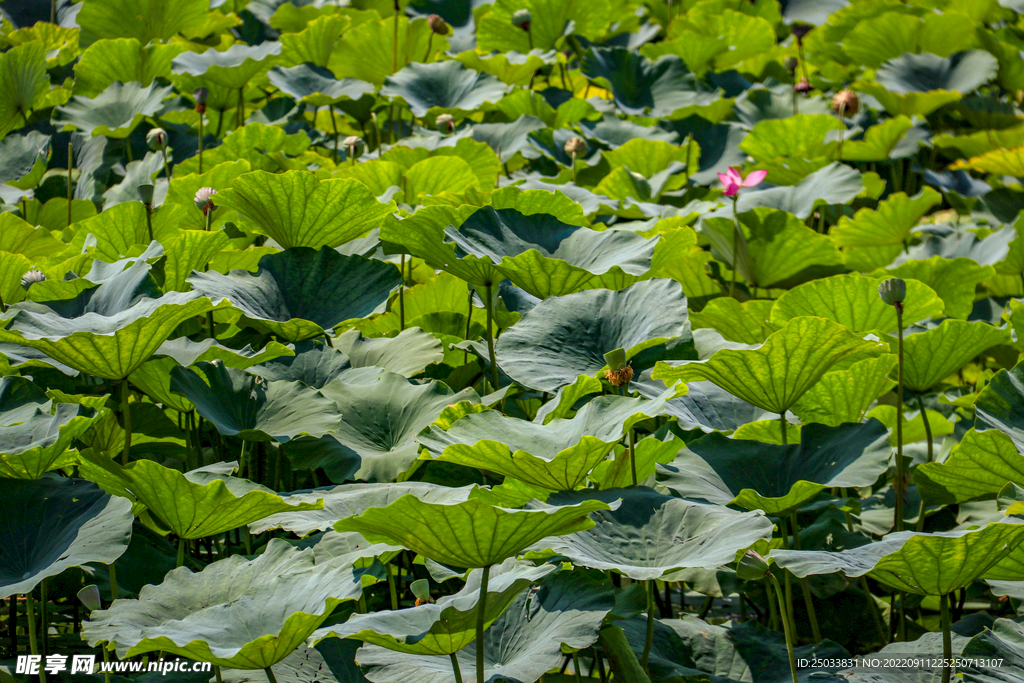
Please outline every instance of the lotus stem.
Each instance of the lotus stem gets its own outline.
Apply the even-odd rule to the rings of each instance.
[[[277,679],[272,670],[272,667],[268,666],[264,670],[267,676],[269,683],[277,683]]]
[[[822,641],[822,636],[820,630],[815,608],[813,602],[808,579],[805,577],[799,580],[815,644]],[[799,529],[796,511],[790,514],[791,536],[795,550],[802,550],[799,535]]]
[[[473,291],[472,287],[468,287],[468,307],[465,338],[468,342],[471,332],[471,327],[473,308]],[[468,362],[468,348],[464,352],[464,364]]]
[[[339,131],[337,127],[336,116],[332,106],[328,106],[331,117],[332,126],[334,134],[333,163],[337,166],[338,160]],[[315,115],[314,117],[314,125],[315,123]]]
[[[155,240],[154,236],[152,224],[152,204],[145,204],[146,215],[146,219],[149,237],[151,242]]]
[[[395,13],[394,18],[392,56],[392,76],[397,72],[398,56],[397,58],[398,50],[399,18],[400,8],[399,0],[395,0],[394,7]]]
[[[790,624],[789,619],[783,619],[784,633],[787,649],[791,674],[793,683],[798,683],[798,679],[794,649],[793,635]],[[782,589],[777,579],[774,575],[769,573],[769,579],[773,586],[779,601],[782,603],[783,599]]]
[[[213,668],[214,668],[217,683],[223,683],[223,681],[220,667],[215,665]]]
[[[184,562],[185,552],[185,544],[186,542],[184,538],[179,536],[178,540],[176,568],[183,566]]]
[[[452,665],[455,681],[455,683],[463,683],[463,680],[460,666],[458,660],[456,653],[450,653],[449,655]]]
[[[26,593],[28,625],[28,632],[30,647],[30,651],[32,655],[39,655],[36,631],[37,626],[35,619],[35,600],[31,590]],[[46,683],[45,672],[41,665],[38,672],[41,683]]]
[[[647,617],[645,642],[640,661],[641,667],[650,675],[648,663],[653,643],[654,625],[654,600],[655,580],[652,579],[647,581],[648,586],[647,595]]]
[[[121,462],[122,466],[126,466],[129,461],[132,431],[130,409],[129,405],[130,401],[130,391],[128,378],[122,379],[121,393],[122,404],[121,408],[124,424],[124,428],[125,436]]]
[[[601,629],[599,635],[600,641],[605,651],[614,680],[632,683],[650,683],[650,679],[640,664],[621,627],[611,624]]]
[[[56,24],[56,8],[57,0],[51,0],[50,7],[50,24]]]
[[[486,323],[486,332],[493,385],[493,390],[498,392],[499,386],[499,379],[498,370],[495,358],[494,341],[494,337],[492,328],[493,322],[492,283],[486,284],[486,298],[485,307],[487,316]]]
[[[42,644],[42,653],[44,657],[49,654],[48,631],[48,612],[47,605],[48,601],[47,594],[47,582],[45,578],[40,582],[40,615],[41,627],[40,632]]]
[[[432,48],[432,41],[434,33],[432,29],[428,36],[428,44],[425,56],[423,60],[424,63],[428,63]]]
[[[579,660],[578,652],[575,651],[571,654],[573,663],[575,679],[576,683],[582,683],[581,676],[581,668]]]
[[[164,168],[165,178],[169,181],[171,180],[171,176],[167,162],[167,158],[166,147],[162,150],[163,170]]]
[[[478,608],[476,624],[476,657],[477,683],[485,683],[484,640],[483,641],[486,612],[487,592],[489,581],[490,566],[487,566],[482,569],[480,592],[480,598],[478,602]]]
[[[109,655],[106,642],[102,647],[103,658],[104,664],[109,664]],[[104,675],[105,683],[110,683],[110,677],[109,666],[104,666],[105,670]]]
[[[203,120],[204,116],[201,112],[199,115],[198,128],[198,171],[201,175],[203,171],[203,138],[204,134],[203,125]]]
[[[8,623],[10,626],[8,630],[10,641],[10,649],[11,653],[16,653],[18,649],[17,627],[18,617],[18,609],[16,596],[12,595],[9,599],[8,614]]]
[[[942,631],[943,653],[944,664],[942,675],[942,683],[949,683],[951,678],[951,668],[948,661],[952,658],[951,630],[950,609],[949,611],[950,594],[945,594],[940,597],[940,616]]]
[[[628,452],[631,471],[632,485],[637,487],[638,481],[635,457],[635,431],[631,426],[628,436]]]
[[[770,628],[776,631],[780,630],[779,613],[774,592],[775,591],[768,589],[766,592],[769,610],[769,614]]]
[[[243,125],[245,114],[244,91],[244,87],[239,88],[238,97],[238,119],[236,123],[236,129],[240,129]]]
[[[404,300],[405,278],[405,254],[401,254],[400,259],[400,272],[402,279],[399,288],[400,329],[401,331],[405,331],[405,309]]]
[[[67,199],[68,203],[67,214],[67,225],[70,226],[72,222],[72,206],[73,196],[72,187],[73,165],[73,143],[69,141],[68,146],[68,166],[67,189]]]
[[[796,629],[796,625],[793,607],[793,595],[791,578],[791,574],[787,571],[784,575],[784,599],[780,593],[780,610],[782,619],[786,628],[791,629],[795,635]],[[779,528],[781,539],[783,544],[783,548],[791,548],[787,536],[785,517],[780,517],[779,522]]]
[[[927,462],[933,462],[933,437],[928,416],[927,415],[921,394],[917,392],[915,392],[924,426],[927,440]]]
[[[839,129],[839,137],[837,149],[837,161],[842,161],[842,152],[844,139],[844,135],[846,128],[844,120],[846,108],[846,102],[840,103],[838,115],[841,125]]]
[[[112,562],[108,565],[108,577],[110,584],[110,589],[112,601],[119,599],[119,593],[117,579],[116,564]]]
[[[787,424],[785,416],[785,411],[780,412],[780,417],[781,443],[784,445],[788,445]]]
[[[871,614],[876,626],[877,631],[882,643],[887,644],[889,639],[873,596],[870,591],[867,581],[866,576],[861,576],[861,587],[868,601]]]
[[[385,566],[387,573],[387,581],[389,590],[391,605],[391,609],[396,612],[399,608],[399,604],[396,585],[394,576],[391,570],[391,564]]]
[[[571,155],[572,171],[573,179],[573,183],[576,184],[577,180],[576,157],[576,152],[572,152]]]
[[[895,498],[894,527],[896,532],[903,531],[903,494],[904,489],[903,436],[902,414],[903,412],[904,338],[902,315],[902,304],[894,306],[897,318],[898,362],[897,407],[896,419],[897,441],[896,480],[894,488]]]
[[[732,262],[731,266],[732,270],[729,291],[729,297],[734,297],[737,263],[737,249],[739,241],[739,237],[740,233],[738,223],[737,209],[738,201],[738,194],[733,197],[733,224],[734,229],[733,233],[732,252]]]

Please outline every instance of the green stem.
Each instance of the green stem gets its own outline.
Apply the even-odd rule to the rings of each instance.
[[[629,431],[628,438],[629,461],[631,470],[632,483],[633,487],[638,485],[638,481],[635,457],[635,430],[631,427]]]
[[[119,592],[117,580],[116,566],[113,562],[108,565],[108,575],[112,600],[117,600],[119,597]]]
[[[386,565],[385,568],[387,572],[387,581],[389,590],[392,611],[397,611],[399,607],[397,591],[395,580],[390,565]]]
[[[223,683],[223,681],[220,667],[215,665],[213,668],[214,668],[217,683]]]
[[[729,297],[733,297],[735,289],[737,261],[737,251],[740,232],[738,224],[737,208],[738,198],[738,194],[733,197],[733,224],[732,260],[731,266],[732,270],[729,289]]]
[[[951,633],[951,625],[949,605],[950,597],[948,593],[940,597],[940,617],[942,630],[943,656],[947,665],[952,656]],[[951,667],[943,666],[942,683],[950,683],[951,677]]]
[[[790,669],[793,683],[798,683],[798,680],[794,650],[793,634],[791,632],[790,624],[788,619],[784,619],[783,622]],[[782,589],[778,581],[774,575],[769,574],[769,578],[774,588],[779,601],[783,601]]]
[[[576,154],[574,151],[571,155],[572,170],[573,178],[573,183],[576,184],[577,180],[576,158]]]
[[[397,0],[396,2],[394,19],[393,38],[392,63],[392,76],[397,72],[397,65],[398,61],[397,57],[398,51],[399,15],[399,6]]]
[[[35,655],[39,655],[36,631],[37,627],[35,619],[35,600],[30,590],[26,595],[27,604],[28,632],[31,654]],[[42,666],[39,667],[39,676],[41,683],[45,683],[45,672]]]
[[[474,307],[473,306],[473,290],[471,286],[468,290],[468,310],[467,315],[465,339],[469,340],[471,332],[472,315]],[[468,348],[464,352],[464,364],[468,362]]]
[[[328,107],[331,116],[331,120],[334,134],[333,161],[335,165],[338,163],[338,156],[339,134],[337,126],[335,113],[332,106]]]
[[[621,627],[611,624],[600,629],[599,637],[615,680],[625,683],[650,683],[650,679],[640,664]]]
[[[432,48],[433,31],[431,31],[428,37],[428,44],[425,56],[423,60],[424,63],[428,63]]]
[[[902,308],[901,304],[895,305],[897,320],[898,348],[898,367],[897,410],[896,418],[897,440],[896,480],[894,489],[895,497],[894,527],[897,532],[903,530],[903,494],[904,476],[903,449],[903,423],[902,416],[903,406],[904,362]]]
[[[129,461],[132,431],[131,422],[131,417],[129,405],[130,401],[130,392],[128,379],[124,378],[122,381],[121,391],[122,413],[124,424],[124,430],[125,434],[121,462],[122,466],[126,466]]]
[[[875,602],[874,598],[869,589],[866,577],[862,575],[861,580],[861,587],[868,601],[870,610],[879,636],[883,644],[888,644],[888,634],[881,619],[881,615]]]
[[[784,623],[788,625],[795,634],[796,628],[793,606],[793,595],[791,579],[791,574],[787,571],[784,575],[785,599],[780,601],[780,609]],[[793,549],[788,539],[785,517],[779,518],[779,529],[783,547],[787,549]]]
[[[171,177],[167,161],[166,147],[162,151],[163,162],[163,166],[165,177],[169,182],[171,179]]]
[[[405,277],[405,256],[403,253],[400,258],[400,273],[402,277],[402,281],[399,288],[399,298],[400,320],[400,330],[404,331],[405,327],[405,310],[404,299]]]
[[[146,219],[149,237],[150,241],[154,241],[154,236],[152,224],[152,204],[145,204],[146,214]]]
[[[245,115],[244,91],[244,87],[239,88],[238,99],[238,119],[236,123],[236,129],[240,129],[242,127]]]
[[[68,214],[67,225],[70,226],[72,222],[72,211],[73,195],[72,188],[73,166],[73,142],[68,142],[68,160],[67,197],[68,203],[67,216]]]
[[[647,618],[645,642],[640,661],[641,667],[650,675],[648,663],[653,643],[654,623],[654,599],[653,594],[655,586],[655,580],[647,580],[648,587],[647,596]]]
[[[815,643],[820,643],[822,638],[809,584],[807,577],[800,579],[801,588],[813,636]],[[794,511],[790,516],[791,536],[795,549],[799,551],[801,548],[797,515]]]
[[[198,132],[198,173],[202,175],[203,169],[203,114],[199,113]]]
[[[575,677],[576,683],[582,683],[581,676],[581,668],[579,660],[578,652],[574,651],[572,654],[572,658]]]
[[[454,675],[455,679],[455,683],[463,683],[463,680],[460,666],[458,660],[456,653],[450,653],[449,655],[452,665]]]
[[[927,441],[927,462],[933,462],[933,437],[928,416],[927,415],[922,396],[916,392],[915,393],[924,425]]]
[[[770,628],[773,630],[778,631],[780,627],[779,614],[776,602],[774,591],[768,589],[766,592],[769,609]]]
[[[185,539],[179,536],[178,541],[177,555],[176,568],[183,566],[184,562],[185,552],[185,546],[186,542]]]
[[[499,391],[499,376],[495,356],[494,337],[492,328],[493,324],[492,284],[488,283],[486,286],[486,299],[485,303],[486,315],[486,334],[488,346],[489,362],[490,362],[493,385],[493,391]]]
[[[48,628],[48,612],[47,605],[48,601],[47,592],[47,582],[44,578],[40,584],[40,614],[41,627],[40,632],[42,644],[42,653],[44,657],[49,655]]]
[[[485,683],[484,640],[483,641],[486,611],[487,595],[487,591],[489,582],[490,566],[483,567],[480,588],[480,597],[478,603],[478,607],[476,623],[476,657],[477,683]]]
[[[267,666],[264,670],[268,679],[269,683],[278,683],[276,677],[273,672],[271,667]]]
[[[781,442],[784,446],[788,444],[787,428],[787,424],[785,416],[785,411],[780,412],[780,418]]]

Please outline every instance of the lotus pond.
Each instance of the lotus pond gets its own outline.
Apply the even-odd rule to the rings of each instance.
[[[0,680],[201,683],[571,683],[1024,681],[1024,112],[1024,4],[1019,0],[72,0],[4,0],[0,16]],[[207,671],[145,672],[151,661],[207,662]],[[90,673],[63,665],[77,654],[96,658]],[[140,662],[139,672],[99,670],[101,663]]]

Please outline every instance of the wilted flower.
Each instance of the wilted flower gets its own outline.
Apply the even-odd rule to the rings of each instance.
[[[442,114],[437,117],[435,122],[438,130],[446,130],[450,132],[454,131],[454,117],[449,114]]]
[[[738,169],[731,167],[730,166],[726,174],[718,173],[719,180],[725,185],[724,195],[731,197],[736,196],[741,188],[746,187],[753,187],[761,183],[765,178],[767,174],[767,170],[757,170],[750,173],[744,178]]]
[[[201,114],[206,111],[206,104],[208,96],[208,89],[201,87],[194,90],[193,97],[196,103],[195,111]]]
[[[216,208],[212,198],[217,192],[214,188],[205,187],[198,190],[195,195],[194,200],[196,207],[206,215]]]
[[[532,17],[530,11],[526,9],[520,9],[513,13],[511,23],[516,27],[529,32]]]
[[[429,604],[434,603],[434,601],[430,594],[429,582],[423,578],[412,582],[410,588],[416,599],[415,606],[420,606],[424,604]]]
[[[162,150],[166,148],[168,139],[166,131],[161,128],[153,128],[147,133],[146,140],[149,147],[153,150]]]
[[[794,73],[799,64],[799,60],[794,56],[790,56],[785,59],[783,64],[786,69],[792,73]]]
[[[888,278],[881,283],[878,288],[878,292],[881,299],[885,304],[895,306],[902,311],[902,304],[906,295],[906,285],[905,281],[899,278]]]
[[[564,144],[564,151],[571,156],[579,156],[585,154],[587,150],[587,144],[581,137],[572,137]]]
[[[137,187],[137,192],[142,203],[148,207],[152,205],[154,196],[154,186],[151,184],[143,184],[138,186]]]
[[[428,25],[433,33],[443,36],[450,34],[450,26],[445,22],[443,18],[436,14],[430,14],[427,19]]]
[[[20,283],[23,288],[27,290],[35,283],[46,281],[45,275],[40,271],[36,269],[31,269],[22,276]]]
[[[843,89],[833,97],[831,105],[833,110],[841,117],[849,117],[855,115],[859,110],[859,97],[855,92],[849,89]]]
[[[77,594],[77,596],[84,606],[91,611],[100,609],[102,605],[101,600],[101,595],[98,587],[94,584],[90,584],[81,589]]]
[[[748,550],[737,564],[736,573],[738,578],[742,580],[751,581],[762,580],[770,574],[770,567],[761,555],[753,550]]]
[[[609,383],[618,388],[627,385],[633,379],[633,371],[630,364],[626,362],[626,354],[624,348],[619,348],[604,354],[604,358],[608,367],[605,376]]]
[[[357,136],[348,136],[343,141],[343,145],[349,158],[354,159],[359,156],[360,156],[365,146],[364,140]]]
[[[794,85],[794,90],[799,93],[807,93],[813,89],[806,77],[803,77],[799,82]]]

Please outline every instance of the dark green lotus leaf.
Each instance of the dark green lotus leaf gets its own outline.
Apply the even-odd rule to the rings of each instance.
[[[996,428],[1010,436],[1018,451],[1024,452],[1024,363],[1019,363],[1010,370],[1000,370],[983,389],[975,403],[976,413],[976,427],[980,429]]]
[[[152,241],[142,254],[106,262],[98,258],[90,262],[84,275],[77,277],[78,273],[73,269],[65,275],[63,280],[50,279],[32,285],[27,298],[39,302],[54,301],[74,298],[85,290],[117,278],[131,266],[141,261],[151,263],[157,261],[164,253],[163,247],[156,241]],[[110,213],[127,212],[114,209]]]
[[[998,67],[997,59],[985,51],[972,50],[957,53],[944,58],[928,52],[918,54],[906,53],[885,63],[877,71],[875,80],[890,92],[899,94],[922,93],[938,90],[952,91],[967,95],[991,80],[996,74]]]
[[[502,370],[519,383],[538,390],[552,392],[575,381],[578,375],[594,376],[606,367],[604,353],[619,348],[626,349],[627,360],[645,350],[670,340],[679,347],[692,345],[685,298],[678,283],[672,280],[658,279],[641,282],[621,291],[590,290],[542,301],[517,324],[502,334],[496,345],[497,361]]]
[[[163,99],[173,93],[173,86],[161,87],[154,83],[145,88],[135,81],[124,84],[116,82],[95,98],[74,97],[69,103],[54,110],[54,123],[63,124],[62,131],[76,130],[89,135],[123,139],[129,136],[144,118],[154,116],[161,110]]]
[[[27,378],[13,376],[0,378],[0,474],[6,477],[36,479],[45,472],[61,466],[66,452],[73,441],[87,430],[91,423],[91,411],[81,405],[72,403],[55,403],[40,389]]]
[[[717,433],[707,435],[687,445],[676,460],[660,469],[659,482],[685,498],[703,499],[719,505],[738,505],[747,509],[762,510],[770,515],[778,515],[792,511],[827,488],[870,486],[887,469],[891,451],[887,429],[880,421],[872,419],[863,424],[845,424],[835,428],[814,424],[803,425],[800,444],[776,445],[753,441],[734,440]]]
[[[500,156],[500,160],[505,164],[519,153],[526,159],[535,159],[541,156],[540,152],[531,145],[529,136],[532,132],[545,129],[545,123],[538,117],[524,114],[514,121],[506,123],[477,124],[472,127],[471,134],[473,139],[487,144]]]
[[[456,254],[460,259],[470,255],[479,259],[489,258],[499,272],[527,292],[539,298],[569,294],[582,288],[605,287],[619,289],[635,282],[637,277],[649,271],[657,240],[644,238],[632,232],[612,230],[598,231],[564,223],[552,216],[537,213],[528,216],[514,209],[497,210],[488,206],[480,209],[468,217],[458,229],[446,228],[446,237],[456,245]]]
[[[586,501],[576,504],[557,507],[538,503],[529,509],[517,510],[495,507],[474,498],[460,503],[439,504],[423,502],[410,493],[382,508],[370,508],[358,516],[343,519],[334,525],[336,531],[358,531],[371,542],[382,542],[402,545],[432,560],[455,567],[485,567],[499,563],[546,537],[583,530],[595,525],[587,515],[596,510],[607,510],[611,507],[602,501]]]
[[[686,66],[682,59],[674,55],[664,55],[653,62],[631,50],[616,47],[591,49],[583,59],[582,73],[590,79],[602,79],[609,84],[618,109],[627,114],[670,118],[673,113],[683,109],[705,109],[712,106],[722,98],[721,93],[702,83]]]
[[[347,355],[330,346],[326,346],[321,339],[296,343],[293,355],[276,358],[248,368],[249,373],[269,381],[285,381],[300,382],[315,389],[322,389],[335,380],[350,384],[371,384],[379,378],[383,371],[380,367],[353,367]]]
[[[401,276],[391,264],[358,256],[344,256],[327,246],[318,250],[302,247],[296,247],[262,257],[256,274],[238,269],[224,275],[212,271],[194,274],[187,280],[196,291],[213,299],[226,299],[249,319],[258,322],[275,334],[291,341],[299,341],[323,335],[346,321],[370,315],[377,307],[386,302],[391,291],[401,283]]]
[[[1009,483],[1024,485],[1024,457],[1019,452],[1010,436],[996,429],[981,431],[972,428],[958,442],[944,461],[923,463],[914,470],[914,478],[919,494],[930,503],[961,503],[978,498],[994,496]]]
[[[551,555],[567,557],[574,565],[621,573],[637,581],[657,579],[672,571],[694,567],[713,569],[735,560],[737,552],[771,536],[774,524],[760,512],[737,512],[718,505],[709,505],[660,494],[650,488],[632,488],[557,493],[548,498],[549,503],[566,505],[595,498],[608,502],[623,499],[618,509],[594,512],[596,525],[586,530],[545,540],[535,546],[526,557],[539,558]]]
[[[831,15],[849,6],[849,0],[786,0],[781,3],[782,9],[782,16],[786,24],[802,23],[817,26],[824,25]]]
[[[0,184],[8,184],[21,189],[30,189],[36,186],[42,178],[50,152],[50,137],[35,130],[23,135],[8,135],[0,143]]]
[[[213,339],[205,339],[195,342],[185,337],[165,341],[158,349],[155,355],[173,359],[177,364],[187,367],[201,361],[219,361],[230,367],[243,369],[281,357],[289,357],[294,354],[294,350],[275,341],[268,342],[262,349],[255,349],[250,345],[237,349],[226,346]]]
[[[428,366],[442,361],[444,352],[440,341],[433,335],[417,327],[405,329],[395,336],[386,338],[367,338],[357,330],[351,330],[331,339],[332,346],[346,354],[353,367],[367,367],[374,366],[409,377],[420,373]]]
[[[237,435],[247,441],[273,441],[286,442],[300,434],[321,436],[331,430],[337,418],[334,404],[317,391],[297,382],[266,382],[242,370],[231,368],[217,362],[198,362],[194,370],[178,367],[171,372],[170,392],[182,395],[195,405],[197,412],[225,436]]]
[[[354,616],[345,623],[320,629],[311,636],[309,642],[314,644],[328,637],[349,638],[380,646],[393,651],[422,655],[450,655],[456,653],[474,641],[481,585],[481,571],[474,571],[469,574],[465,587],[455,594],[443,597],[435,603],[394,611],[386,611]],[[518,595],[529,586],[557,569],[555,565],[536,565],[511,559],[492,569],[488,580],[485,627],[489,626],[501,616]]]
[[[1024,679],[1024,671],[1021,666],[1021,657],[1024,650],[1024,626],[1011,619],[999,617],[993,624],[970,639],[955,656],[963,657],[965,666],[955,670],[963,673],[963,680],[973,683],[1021,683]],[[1003,662],[1002,666],[994,667],[984,665],[998,659]]]
[[[361,514],[370,508],[385,507],[403,496],[410,494],[426,502],[445,504],[467,501],[475,486],[451,487],[424,482],[407,482],[368,484],[351,484],[294,492],[284,499],[291,504],[324,500],[324,510],[296,513],[288,512],[272,515],[250,525],[250,531],[254,534],[277,528],[304,536],[311,532],[329,529],[340,520]]]
[[[558,667],[564,659],[563,646],[571,651],[584,649],[596,642],[602,622],[616,604],[610,584],[602,582],[603,576],[577,572],[560,572],[543,580],[538,591],[521,593],[501,616],[484,632],[484,681],[508,680],[533,683],[550,670]],[[368,678],[379,681],[401,681],[405,683],[449,683],[453,680],[452,664],[448,656],[412,655],[368,644],[356,652],[356,661],[366,668]],[[457,653],[460,668],[467,679],[475,669],[476,643],[471,643]]]
[[[281,54],[282,43],[269,41],[253,46],[238,43],[224,51],[209,49],[202,53],[192,52],[185,52],[175,57],[172,63],[173,73],[201,76],[215,84],[236,90],[242,88],[257,75],[269,69],[271,62],[269,58]]]
[[[388,544],[371,544],[360,534],[353,532],[337,532],[330,530],[322,533],[315,534],[296,543],[296,547],[313,547],[316,563],[334,560],[359,567],[371,567],[375,558],[380,558],[383,563],[389,562],[401,552],[402,547]]]
[[[845,204],[864,191],[863,179],[857,171],[846,165],[835,162],[809,175],[796,185],[787,187],[776,187],[739,194],[738,209],[741,213],[760,207],[768,207],[794,214],[802,220],[806,220],[820,204]],[[731,216],[731,207],[716,213]]]
[[[904,386],[916,392],[924,392],[934,387],[947,377],[961,369],[975,357],[1000,344],[1010,344],[1011,337],[1009,328],[998,328],[984,322],[947,319],[936,327],[926,331],[908,335],[905,339],[904,346],[905,365],[904,370]],[[895,352],[896,341],[890,337],[890,344]]]
[[[740,399],[709,381],[688,382],[686,394],[670,400],[666,403],[666,414],[674,416],[682,427],[687,430],[697,428],[705,432],[719,431],[733,431],[744,424],[774,417],[771,413]],[[653,399],[662,394],[666,388],[663,382],[651,379],[651,370],[647,369],[631,382],[630,386],[646,398]]]
[[[385,79],[380,96],[402,99],[417,117],[423,117],[432,109],[472,111],[489,102],[497,102],[505,95],[506,85],[492,75],[468,69],[456,60],[429,63],[413,62]]]
[[[770,557],[775,563],[791,571],[798,577],[839,572],[850,579],[866,575],[892,588],[920,595],[941,596],[966,586],[992,569],[1024,540],[1024,521],[1009,518],[976,529],[929,533],[903,532],[890,533],[882,540],[839,552],[784,550],[772,550]]]
[[[130,502],[122,498],[108,495],[91,482],[46,474],[34,481],[0,478],[0,515],[5,522],[0,527],[0,597],[30,592],[45,578],[58,575],[66,569],[92,562],[111,563],[124,552],[130,539],[133,520]]]
[[[116,600],[108,610],[94,611],[83,627],[83,637],[92,645],[103,642],[113,644],[121,659],[157,650],[229,668],[264,669],[282,660],[311,635],[340,603],[358,598],[362,593],[361,574],[366,573],[341,562],[315,563],[313,549],[300,550],[279,539],[272,539],[264,552],[251,561],[237,555],[215,563],[196,573],[183,566],[168,573],[161,585],[144,587],[137,600]]]
[[[321,393],[334,403],[331,433],[318,439],[300,438],[290,443],[286,452],[295,469],[323,468],[334,482],[356,480],[390,482],[412,466],[420,452],[415,436],[434,421],[446,407],[466,400],[479,401],[472,387],[456,394],[442,382],[414,383],[395,373],[379,371],[357,385],[342,379],[323,386]]]
[[[175,330],[180,323],[218,307],[208,299],[194,292],[173,292],[161,295],[148,272],[149,264],[140,260],[126,270],[95,288],[86,290],[73,299],[41,303],[23,302],[12,306],[0,319],[7,329],[0,329],[0,341],[32,347],[60,362],[86,373],[113,380],[123,379],[139,368]]]
[[[66,96],[67,90],[50,88],[50,81],[47,74],[46,48],[41,41],[31,41],[11,48],[0,56],[0,71],[3,75],[3,88],[0,97],[0,136],[28,124],[28,117],[36,110],[64,102],[65,98],[59,97],[63,92]]]
[[[356,180],[340,178],[319,181],[314,174],[304,171],[288,171],[278,174],[254,170],[233,180],[230,188],[217,193],[216,206],[239,211],[253,230],[270,238],[286,249],[294,247],[335,247],[362,236],[378,225],[391,211],[393,205],[378,202],[367,186]]]
[[[557,491],[574,489],[585,480],[590,471],[600,463],[635,423],[656,415],[665,409],[666,395],[652,401],[616,396],[601,396],[588,403],[571,419],[558,418],[543,424],[507,417],[495,410],[467,414],[445,430],[434,424],[416,440],[435,454],[433,459],[482,469],[518,479],[527,483]]]
[[[300,103],[316,107],[328,106],[343,100],[357,100],[368,94],[372,94],[374,89],[372,84],[356,79],[337,79],[330,70],[311,63],[305,63],[289,68],[275,66],[269,72],[267,77],[271,84]]]

